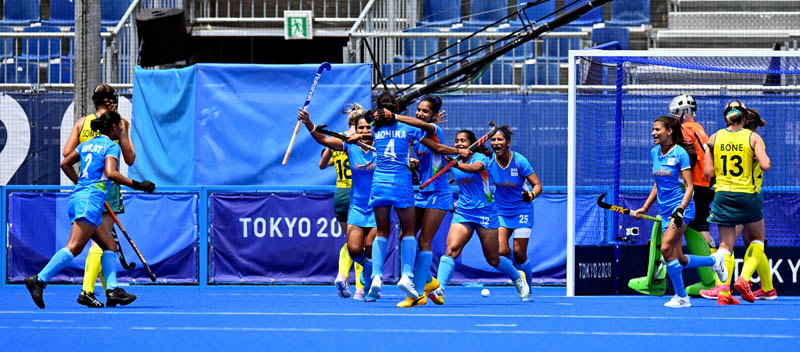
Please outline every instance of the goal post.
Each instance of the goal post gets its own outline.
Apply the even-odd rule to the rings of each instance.
[[[708,50],[686,49],[679,50],[617,51],[589,50],[573,50],[569,52],[567,196],[567,296],[575,296],[576,268],[575,247],[583,245],[616,244],[618,236],[623,235],[627,226],[650,227],[650,223],[641,222],[622,214],[602,210],[592,200],[605,193],[607,202],[633,209],[640,207],[653,185],[649,152],[654,145],[650,132],[657,116],[668,115],[669,102],[679,94],[691,94],[697,103],[696,121],[701,124],[709,136],[725,126],[722,110],[729,100],[737,99],[758,110],[768,124],[757,131],[764,139],[773,169],[765,175],[763,192],[799,194],[800,190],[800,108],[800,51],[746,50]],[[780,221],[772,221],[767,217],[767,232],[770,244],[795,245],[796,230]]]

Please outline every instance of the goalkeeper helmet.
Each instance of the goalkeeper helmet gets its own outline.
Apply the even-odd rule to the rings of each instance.
[[[681,95],[674,97],[669,106],[669,111],[672,116],[679,119],[682,124],[686,115],[690,113],[694,113],[697,109],[697,105],[693,97],[687,94],[681,94]]]

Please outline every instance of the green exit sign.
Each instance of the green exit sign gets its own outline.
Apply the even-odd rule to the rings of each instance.
[[[285,39],[312,39],[313,35],[312,24],[312,11],[284,11],[284,35]]]

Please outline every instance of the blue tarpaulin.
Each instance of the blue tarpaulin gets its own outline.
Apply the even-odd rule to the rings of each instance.
[[[278,185],[285,184],[328,185],[334,182],[332,173],[308,172],[317,168],[321,148],[304,128],[300,129],[289,163],[282,167],[281,162],[297,122],[298,107],[303,105],[319,65],[243,65],[199,64],[187,68],[163,70],[145,70],[137,67],[134,85],[132,139],[136,145],[146,146],[131,169],[131,175],[136,178],[153,180],[157,185]],[[322,75],[308,109],[315,124],[328,124],[332,130],[346,130],[347,124],[342,108],[349,103],[358,102],[368,109],[371,103],[371,66],[364,64],[336,64]]]

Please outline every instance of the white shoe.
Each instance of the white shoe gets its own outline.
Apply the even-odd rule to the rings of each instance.
[[[365,294],[364,290],[362,288],[358,288],[355,290],[355,294],[353,295],[353,299],[358,300],[364,300]]]
[[[381,297],[382,282],[382,278],[379,276],[375,276],[372,280],[370,289],[368,293],[365,297],[365,301],[369,302],[373,302]]]
[[[513,281],[514,285],[516,288],[521,299],[525,302],[531,301],[530,290],[528,285],[524,277],[522,276],[521,276],[517,279]]]
[[[716,273],[718,277],[721,282],[726,282],[728,278],[729,273],[726,266],[724,264],[724,255],[718,252],[711,255],[715,258],[715,262],[712,268]]]
[[[338,274],[336,278],[334,283],[336,287],[338,295],[343,298],[349,298],[351,295],[348,283],[346,279],[342,274]]]
[[[398,280],[397,286],[406,294],[409,299],[415,300],[419,298],[419,294],[416,289],[412,279],[408,275],[403,275],[399,281]]]
[[[691,305],[690,300],[688,296],[684,297],[681,297],[677,295],[674,295],[670,300],[664,304],[665,307],[676,308],[686,308],[691,307]]]

